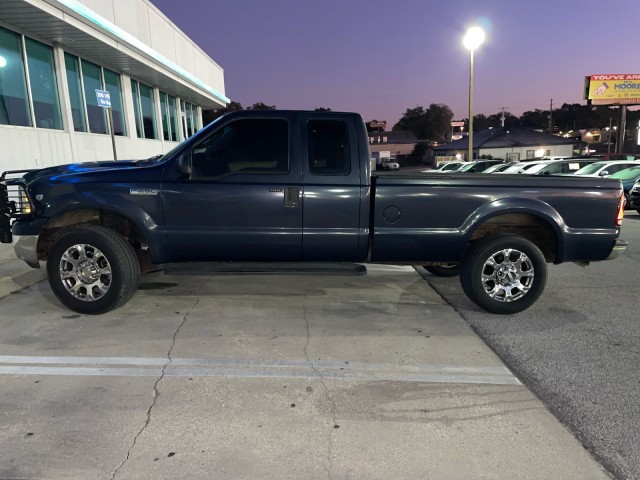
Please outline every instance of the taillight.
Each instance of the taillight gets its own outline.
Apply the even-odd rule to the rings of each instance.
[[[616,222],[616,226],[621,228],[623,220],[624,216],[624,212],[625,202],[624,195],[621,195],[617,217]]]

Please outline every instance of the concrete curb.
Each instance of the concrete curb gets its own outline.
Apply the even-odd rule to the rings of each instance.
[[[42,281],[46,278],[46,269],[41,268],[39,269],[33,269],[29,268],[14,275],[0,278],[0,299],[1,299],[11,294],[38,283]]]

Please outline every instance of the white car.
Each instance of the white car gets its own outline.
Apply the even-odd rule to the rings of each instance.
[[[551,163],[551,160],[538,160],[536,161],[524,161],[515,163],[509,167],[501,171],[495,173],[500,174],[514,174],[527,173],[527,170],[531,169],[538,165],[545,165]]]
[[[388,170],[399,170],[400,167],[398,162],[395,160],[391,160],[386,163],[386,167],[384,167]]]
[[[601,161],[590,164],[576,171],[574,175],[578,176],[601,177],[607,177],[622,170],[640,165],[640,161],[621,160],[619,161]]]
[[[474,162],[447,162],[438,166],[436,169],[428,171],[429,172],[446,173],[450,173],[459,170],[466,165],[473,163]]]

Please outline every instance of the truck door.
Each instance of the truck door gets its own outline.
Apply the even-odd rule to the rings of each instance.
[[[367,250],[368,218],[361,222],[361,202],[368,202],[368,188],[362,185],[356,123],[353,116],[324,114],[320,116],[310,114],[302,116],[304,197],[303,234],[303,260],[308,261],[362,261],[362,252]],[[365,151],[367,166],[370,161]]]
[[[182,155],[191,163],[191,178],[180,179],[169,171],[163,187],[163,199],[167,242],[172,250],[174,260],[209,261],[299,261],[302,255],[302,236],[301,175],[300,164],[293,152],[299,151],[299,135],[290,135],[291,131],[299,131],[295,117],[284,114],[280,116],[267,115],[263,118],[256,118],[255,114],[245,117],[238,117],[220,125]]]

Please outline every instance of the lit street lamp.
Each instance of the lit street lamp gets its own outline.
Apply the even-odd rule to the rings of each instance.
[[[468,161],[473,160],[473,111],[472,107],[473,101],[473,76],[474,54],[474,50],[478,48],[483,42],[485,38],[485,33],[480,27],[472,27],[467,32],[463,39],[463,44],[470,52],[470,66],[469,89],[469,126],[468,139],[469,143],[468,150]]]

